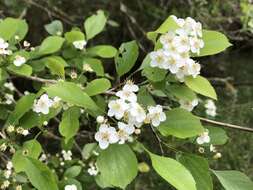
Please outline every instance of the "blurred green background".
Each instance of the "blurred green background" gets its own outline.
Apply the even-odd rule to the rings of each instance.
[[[9,16],[18,17],[26,19],[30,26],[28,39],[33,45],[37,45],[47,34],[43,26],[49,23],[53,20],[58,19],[64,23],[65,31],[75,26],[82,26],[84,18],[92,14],[99,9],[103,9],[109,15],[109,21],[106,30],[103,34],[96,37],[95,43],[105,43],[112,44],[117,47],[123,42],[134,39],[138,41],[141,51],[139,65],[147,52],[152,51],[152,44],[146,38],[145,33],[154,29],[161,24],[166,17],[173,14],[179,17],[185,17],[190,16],[203,23],[204,28],[221,31],[228,36],[233,45],[224,53],[210,57],[201,58],[199,61],[202,65],[202,74],[210,79],[218,93],[217,109],[218,113],[216,120],[240,125],[244,126],[253,127],[253,1],[247,0],[120,0],[23,0],[0,0],[0,17],[3,18]],[[218,147],[223,156],[218,160],[211,160],[211,168],[218,169],[232,169],[239,170],[244,172],[253,179],[253,134],[236,130],[226,129],[227,133],[230,138],[226,146]],[[140,175],[129,189],[173,189],[164,181],[153,172]],[[223,189],[217,185],[215,189]]]

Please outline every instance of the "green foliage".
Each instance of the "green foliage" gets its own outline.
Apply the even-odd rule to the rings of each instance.
[[[111,86],[111,84],[109,80],[108,79],[100,78],[101,79],[96,79],[88,83],[85,89],[83,90],[90,96],[92,96],[100,94],[104,92],[110,88]]]
[[[196,183],[192,175],[182,164],[175,160],[170,158],[156,155],[149,152],[150,157],[152,161],[152,165],[157,173],[169,183],[179,190],[197,190],[196,187]]]
[[[55,20],[50,23],[44,26],[47,32],[52,35],[61,35],[63,32],[63,25],[61,21],[59,20]]]
[[[49,36],[51,37],[47,37],[42,43],[39,48],[38,53],[39,55],[43,55],[50,54],[54,53],[60,50],[63,44],[64,40],[64,38],[55,36]]]
[[[129,72],[134,65],[138,57],[139,53],[138,49],[138,45],[137,45],[136,41],[131,41],[121,44],[121,45],[117,54],[115,58],[116,68],[118,75],[121,76]]]
[[[61,98],[62,100],[74,105],[82,107],[93,112],[94,113],[99,114],[99,111],[98,113],[96,112],[100,110],[99,109],[93,100],[78,86],[74,83],[70,82],[58,82],[58,83],[45,88],[45,89],[50,96],[54,97],[56,96]]]
[[[104,58],[111,58],[115,56],[117,52],[116,48],[112,47],[114,46],[106,45],[98,45],[96,46],[95,46],[91,48],[87,49],[87,52],[92,55],[97,56]]]
[[[213,172],[217,177],[225,189],[226,190],[249,190],[253,188],[253,182],[244,174],[238,171],[234,171],[230,170],[226,171],[217,171],[213,170]]]
[[[70,108],[64,112],[62,118],[61,122],[59,126],[59,131],[61,135],[65,137],[65,143],[67,144],[71,138],[75,136],[79,129],[79,123],[80,109],[76,107],[72,107]]]
[[[106,24],[107,19],[106,18],[104,12],[102,10],[98,10],[96,15],[93,15],[87,18],[84,23],[84,27],[86,32],[87,40],[91,39],[101,32],[104,28]]]
[[[181,163],[190,171],[193,176],[196,183],[197,190],[213,190],[213,185],[212,180],[209,169],[208,162],[205,158],[199,156],[187,154],[183,154],[185,155],[180,155],[179,158],[180,163]]]
[[[180,108],[176,108],[166,112],[167,120],[163,123],[158,128],[162,135],[167,136],[172,135],[179,138],[186,138],[195,136],[202,133],[203,132],[203,128],[198,118],[197,118],[189,112],[185,110]]]
[[[202,56],[213,55],[219,53],[223,51],[227,48],[231,46],[232,44],[230,43],[225,35],[219,32],[214,31],[204,30],[203,33],[204,48],[202,48],[199,55],[197,56]]]
[[[201,76],[197,76],[196,78],[190,77],[186,78],[185,83],[188,87],[197,93],[214,99],[217,100],[217,96],[215,91],[208,80]]]
[[[136,177],[137,173],[137,160],[135,155],[128,145],[112,145],[107,149],[101,152],[97,160],[97,165],[100,171],[100,175],[98,175],[97,180],[101,183],[105,185],[104,187],[111,187],[109,186],[119,187],[123,189]]]
[[[28,31],[28,26],[26,22],[26,21],[18,19],[11,18],[7,18],[0,22],[0,37],[6,40],[11,40],[15,43],[22,40],[23,40],[26,35]],[[15,36],[17,36],[20,38],[15,42],[15,39],[14,41]]]

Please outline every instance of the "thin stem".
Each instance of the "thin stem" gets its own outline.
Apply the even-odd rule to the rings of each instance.
[[[152,131],[159,144],[160,150],[162,155],[164,156],[164,151],[162,145],[163,142],[162,141],[155,131],[153,127],[151,126]]]
[[[212,124],[219,126],[225,127],[228,128],[240,130],[242,131],[253,132],[253,128],[245,127],[237,125],[226,123],[221,122],[213,120],[207,119],[208,118],[198,117],[201,121]]]

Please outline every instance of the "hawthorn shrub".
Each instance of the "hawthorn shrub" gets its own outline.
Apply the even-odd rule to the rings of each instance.
[[[225,35],[216,31],[202,29],[202,24],[189,17],[185,19],[170,16],[154,31],[147,33],[147,38],[154,43],[154,50],[147,54],[140,67],[134,70],[139,53],[137,41],[123,42],[119,49],[107,44],[91,46],[89,42],[96,36],[104,30],[107,20],[104,11],[100,10],[84,21],[83,29],[75,27],[70,31],[64,32],[62,23],[57,19],[44,27],[50,35],[38,46],[33,48],[29,42],[24,40],[29,28],[26,21],[13,18],[6,18],[0,22],[0,73],[1,91],[0,118],[3,125],[1,129],[0,154],[2,167],[0,175],[1,189],[76,190],[88,189],[87,184],[96,185],[94,189],[110,187],[124,189],[137,177],[138,172],[149,172],[149,164],[136,157],[144,153],[150,158],[153,169],[172,186],[179,190],[206,190],[217,189],[213,186],[212,177],[216,176],[226,190],[253,190],[253,184],[249,178],[239,171],[226,171],[209,169],[208,159],[212,157],[218,159],[221,155],[216,146],[226,144],[227,136],[224,130],[202,125],[201,118],[191,113],[197,105],[205,109],[207,115],[211,118],[216,116],[216,107],[214,102],[217,98],[216,92],[207,79],[200,75],[201,65],[195,61],[197,57],[214,55],[223,51],[231,45]],[[24,90],[13,84],[13,80],[26,80],[31,81],[30,86]],[[142,140],[148,130],[152,130],[157,142],[146,142]],[[199,153],[190,152],[183,147],[186,143],[196,147],[200,153],[208,152],[200,157]],[[115,74],[109,74],[104,67],[103,60],[109,64],[110,69],[114,68]],[[161,153],[156,153],[147,145],[151,144],[158,144]],[[176,139],[180,146],[176,147],[172,146],[170,141]]]

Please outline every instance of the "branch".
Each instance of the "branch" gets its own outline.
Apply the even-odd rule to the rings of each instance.
[[[49,79],[39,78],[41,77],[30,76],[18,75],[18,77],[22,77],[27,79],[30,80],[39,82],[44,83],[53,83],[54,84],[58,82],[57,80]]]
[[[213,124],[219,126],[221,126],[227,128],[235,129],[249,132],[253,132],[253,128],[245,127],[237,125],[226,123],[221,122],[208,119],[207,118],[199,117],[200,120],[207,123]]]

